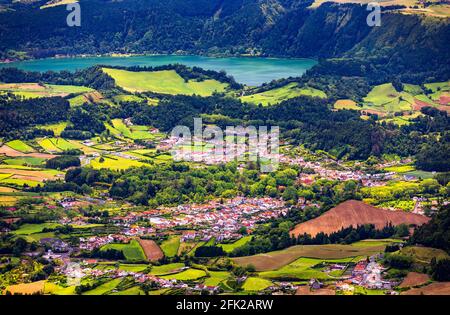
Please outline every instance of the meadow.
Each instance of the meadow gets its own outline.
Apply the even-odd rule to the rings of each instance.
[[[29,98],[50,97],[59,96],[64,97],[71,94],[78,94],[90,92],[95,91],[92,89],[84,86],[64,85],[41,84],[39,83],[9,83],[7,84],[0,84],[0,92],[10,92],[18,96],[25,98]]]
[[[202,270],[190,268],[181,272],[173,274],[162,276],[160,277],[168,280],[173,279],[183,281],[187,281],[196,280],[207,276],[206,272]]]
[[[370,255],[384,250],[384,246],[377,246],[363,247],[347,245],[332,244],[334,245],[301,245],[293,246],[283,250],[250,256],[231,258],[236,263],[242,266],[253,265],[257,271],[262,271],[277,270],[301,257],[308,258],[326,259],[328,260]]]
[[[267,288],[272,285],[272,282],[268,280],[255,277],[250,277],[248,278],[247,278],[242,287],[243,290],[248,291],[261,291]]]
[[[94,169],[103,169],[122,170],[127,169],[133,167],[139,167],[147,165],[143,163],[135,160],[133,160],[111,155],[112,156],[104,156],[93,159],[90,164]],[[103,163],[101,160],[103,157]]]
[[[20,140],[14,140],[6,143],[7,146],[15,150],[19,151],[23,153],[31,153],[36,151],[30,146],[24,142]]]
[[[127,261],[131,262],[146,261],[147,259],[144,252],[142,248],[136,240],[131,240],[129,244],[116,244],[116,243],[104,245],[101,249],[102,250],[114,249],[117,250],[122,251]]]
[[[172,274],[173,273],[175,273],[182,268],[185,267],[184,263],[170,263],[172,264],[167,264],[159,266],[152,266],[150,273],[151,274],[156,276]]]
[[[103,71],[112,77],[115,81],[117,85],[130,92],[152,92],[162,94],[179,95],[177,94],[190,95],[210,96],[215,92],[224,92],[228,85],[214,80],[207,80],[199,82],[191,80],[186,82],[175,70],[156,71],[150,72],[149,71],[135,72],[130,71],[106,68],[103,68]]]
[[[244,102],[252,103],[257,105],[261,104],[264,106],[275,105],[289,99],[300,96],[309,96],[323,98],[327,98],[326,94],[322,91],[309,87],[302,87],[297,83],[290,83],[282,87],[255,94],[246,95],[239,98]]]
[[[232,243],[226,244],[220,244],[216,245],[222,247],[225,252],[228,253],[232,252],[233,250],[242,246],[249,242],[251,240],[252,236],[245,236],[236,241]]]
[[[162,242],[161,246],[160,246],[165,256],[169,257],[173,257],[177,255],[180,244],[180,236],[171,236],[173,237],[169,237],[169,239]]]

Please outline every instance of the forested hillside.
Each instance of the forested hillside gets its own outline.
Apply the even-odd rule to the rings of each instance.
[[[412,68],[429,71],[443,65],[450,57],[446,44],[450,41],[450,27],[447,19],[398,14],[389,12],[383,13],[381,27],[368,27],[366,21],[367,11],[365,6],[351,4],[341,5],[326,3],[316,9],[307,8],[313,1],[275,0],[213,0],[209,1],[187,0],[131,0],[120,2],[97,0],[81,0],[82,27],[67,27],[66,22],[67,13],[65,6],[39,9],[44,0],[30,5],[11,4],[10,9],[0,13],[1,20],[0,35],[0,54],[2,58],[17,56],[16,52],[24,52],[33,57],[43,57],[62,54],[103,53],[117,52],[126,53],[161,53],[248,54],[299,57],[334,57],[369,58],[377,63],[387,63],[398,72]],[[374,70],[369,68],[363,71]]]

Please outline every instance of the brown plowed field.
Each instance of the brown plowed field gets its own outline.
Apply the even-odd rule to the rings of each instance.
[[[143,249],[146,256],[149,261],[156,261],[164,257],[164,255],[162,251],[156,242],[152,240],[148,240],[138,239],[139,243]]]
[[[420,288],[416,288],[400,293],[403,295],[450,295],[450,282],[436,282]]]
[[[297,236],[305,233],[314,237],[321,232],[329,234],[351,226],[356,227],[357,225],[372,224],[378,229],[381,229],[389,223],[393,225],[408,224],[419,226],[429,221],[429,218],[421,215],[399,211],[393,211],[377,208],[359,201],[351,200],[340,204],[319,217],[297,225],[291,232],[292,235]]]
[[[429,281],[430,277],[426,274],[419,273],[415,272],[409,272],[408,274],[399,286],[400,288],[404,288],[417,286],[422,285]]]
[[[29,153],[27,154],[13,149],[5,145],[4,145],[0,147],[0,154],[3,154],[9,157],[21,157],[23,156],[28,157],[32,157],[48,159],[55,157],[55,155],[48,154],[42,153]]]

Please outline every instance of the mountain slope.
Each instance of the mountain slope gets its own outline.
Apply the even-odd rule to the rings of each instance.
[[[390,223],[396,226],[402,224],[415,225],[419,226],[429,221],[429,218],[420,215],[398,211],[391,211],[377,208],[366,204],[360,201],[352,200],[340,204],[317,218],[297,225],[290,233],[296,236],[306,233],[314,237],[321,232],[329,234],[351,226],[356,227],[357,225],[372,224],[378,229],[381,229]]]

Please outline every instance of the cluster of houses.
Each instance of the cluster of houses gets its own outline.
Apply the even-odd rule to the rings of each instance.
[[[218,201],[214,201],[204,204],[192,204],[182,205],[172,208],[166,208],[166,212],[170,216],[155,216],[150,214],[148,218],[154,228],[161,230],[170,229],[179,226],[184,226],[193,228],[197,232],[185,233],[183,239],[192,239],[198,237],[205,240],[215,237],[217,241],[239,237],[238,230],[244,227],[249,231],[253,230],[258,223],[287,214],[288,209],[282,200],[271,198],[253,198],[237,197],[237,198],[226,200],[223,204]]]
[[[86,250],[91,251],[97,248],[99,248],[107,244],[112,243],[129,243],[131,239],[128,236],[120,234],[113,234],[115,235],[110,234],[112,235],[102,236],[93,236],[85,238],[80,236],[79,241],[80,241],[79,248],[81,250]]]

